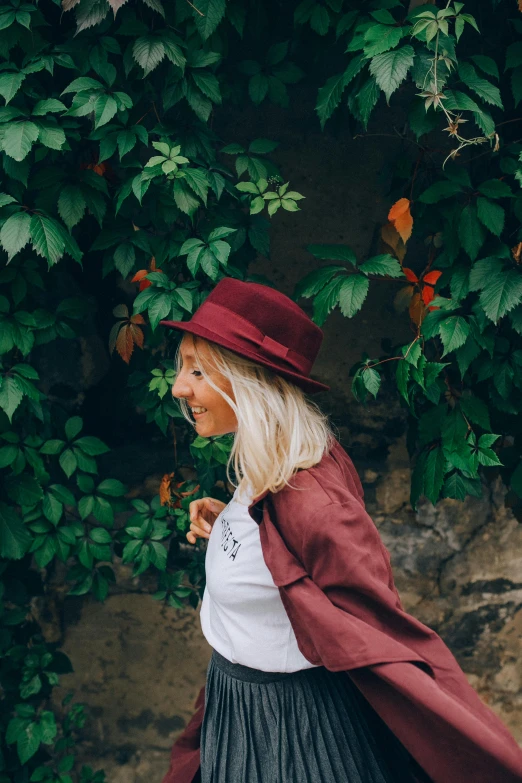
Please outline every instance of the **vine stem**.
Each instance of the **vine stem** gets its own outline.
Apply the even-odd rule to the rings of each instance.
[[[415,140],[402,135],[398,133],[397,134],[379,133],[366,133],[364,134],[357,134],[353,136],[353,140],[360,138],[377,137],[387,137],[409,142],[414,144],[422,150],[425,148]]]
[[[440,107],[445,116],[449,126],[446,130],[457,139],[460,145],[447,156],[442,165],[443,170],[448,158],[455,158],[461,149],[470,145],[483,143],[488,140],[486,136],[475,137],[470,139],[467,139],[459,135],[458,127],[460,115],[453,115],[453,113],[446,109],[443,103],[444,97],[443,93],[439,98],[439,90],[437,69],[440,33],[440,27],[436,35],[434,56],[430,70],[426,76],[424,86],[430,72],[433,72],[433,89],[432,91],[434,108]],[[451,0],[447,0],[446,5],[446,9],[450,6]],[[497,145],[498,143],[498,134],[497,136]]]
[[[145,117],[152,111],[152,107],[145,112],[135,124],[140,124]]]
[[[522,116],[518,118],[511,119],[500,123],[496,123],[496,127],[500,127],[505,125],[522,121]]]
[[[401,360],[405,360],[407,356],[416,342],[421,338],[419,334],[412,342],[408,347],[406,353],[402,356],[389,357],[371,365],[366,365],[365,369],[372,369],[380,365],[390,361]]]
[[[198,13],[203,17],[206,15],[198,9],[190,0],[186,0],[189,5]]]
[[[421,150],[418,155],[414,171],[412,178],[409,199],[410,203],[412,200],[413,190],[419,166],[421,161],[424,156],[424,151],[421,147]]]
[[[155,102],[153,102],[153,108],[159,124],[162,125],[162,122],[160,118],[156,107]]]

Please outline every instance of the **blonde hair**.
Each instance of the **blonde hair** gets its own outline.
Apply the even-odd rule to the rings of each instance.
[[[289,484],[291,477],[299,470],[315,466],[331,447],[336,439],[327,415],[322,412],[317,404],[307,398],[304,390],[265,367],[201,337],[192,334],[195,357],[200,371],[208,382],[229,404],[235,413],[238,424],[226,469],[227,480],[235,487],[239,487],[238,495],[248,491],[253,498],[268,490],[274,494]],[[230,381],[235,401],[209,377],[207,370],[215,370]],[[179,398],[179,404],[184,417],[195,427],[188,404],[184,398]],[[197,349],[200,342],[207,343],[210,359],[206,360]],[[182,361],[179,343],[175,358],[176,373],[180,373]],[[229,470],[232,464],[239,484],[231,480]]]

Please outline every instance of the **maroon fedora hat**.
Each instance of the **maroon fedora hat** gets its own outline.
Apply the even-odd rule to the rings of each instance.
[[[275,373],[284,377],[311,394],[321,391],[328,391],[331,387],[308,377],[323,340],[323,332],[295,302],[280,292],[268,286],[253,282],[247,282],[228,277],[221,279],[205,300],[188,321],[177,321],[161,320],[163,326],[197,335],[267,367]]]

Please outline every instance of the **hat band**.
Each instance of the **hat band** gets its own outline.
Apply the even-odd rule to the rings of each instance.
[[[237,344],[238,350],[246,347],[250,350],[269,360],[276,360],[289,368],[309,375],[313,363],[309,359],[265,334],[244,317],[223,306],[207,300],[196,310],[190,321],[209,330],[209,324],[213,321],[212,327],[216,334]],[[225,330],[218,328],[222,324],[226,325]]]

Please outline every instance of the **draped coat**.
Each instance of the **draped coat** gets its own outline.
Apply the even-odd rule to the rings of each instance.
[[[290,485],[277,493],[267,492],[253,499],[248,511],[259,526],[263,556],[278,589],[302,654],[312,663],[347,675],[419,765],[417,780],[440,783],[522,783],[522,750],[498,716],[478,697],[455,658],[438,634],[404,610],[393,579],[389,553],[365,508],[362,485],[352,461],[337,440],[316,466],[296,472]],[[200,777],[199,741],[204,709],[204,686],[196,699],[196,712],[172,749],[170,767],[161,783],[196,783]]]

